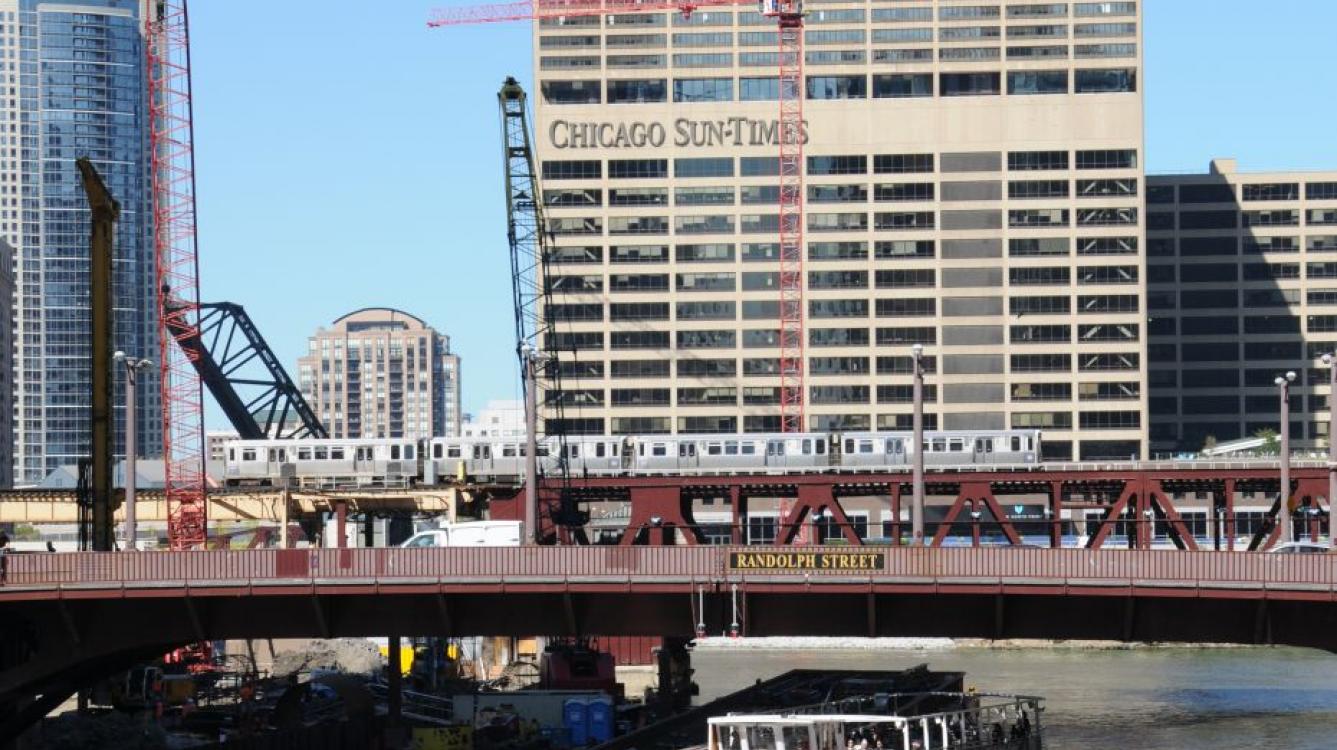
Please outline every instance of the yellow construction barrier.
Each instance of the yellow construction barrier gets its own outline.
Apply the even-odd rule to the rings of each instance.
[[[429,728],[417,727],[412,730],[412,750],[471,750],[473,727],[465,725],[440,728]]]

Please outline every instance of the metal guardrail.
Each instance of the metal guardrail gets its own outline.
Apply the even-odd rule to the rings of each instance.
[[[1337,555],[1278,555],[1262,553],[1159,550],[1108,550],[1023,548],[793,547],[584,547],[284,549],[117,553],[60,553],[11,556],[1,593],[21,590],[198,587],[425,583],[454,584],[585,584],[610,583],[698,585],[735,582],[900,583],[1004,582],[1020,585],[1109,585],[1319,589],[1331,591],[1337,588]]]

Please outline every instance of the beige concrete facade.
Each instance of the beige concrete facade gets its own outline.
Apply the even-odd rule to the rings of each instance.
[[[329,329],[320,328],[309,341],[308,354],[299,359],[299,387],[332,438],[422,438],[457,435],[460,427],[460,359],[450,351],[450,340],[413,315],[391,308],[366,308],[338,318]]]
[[[921,341],[932,362],[928,424],[947,429],[1043,428],[1050,458],[1124,458],[1144,452],[1147,430],[1145,385],[1142,59],[1140,2],[1020,3],[909,0],[808,4],[806,130],[807,426],[813,430],[910,428],[910,345]],[[776,204],[773,166],[778,105],[764,80],[777,76],[774,22],[742,7],[704,12],[544,20],[535,27],[535,127],[548,221],[558,247],[556,339],[564,365],[565,415],[574,431],[615,433],[770,431],[778,426]],[[1037,85],[1054,93],[1022,94]]]
[[[1221,442],[1255,435],[1260,429],[1280,430],[1280,395],[1273,379],[1289,370],[1299,374],[1290,395],[1292,441],[1298,450],[1327,448],[1331,372],[1320,358],[1337,350],[1337,172],[1237,172],[1234,160],[1220,159],[1203,174],[1153,176],[1148,178],[1148,299],[1150,338],[1151,439],[1153,452],[1197,451],[1209,438]]]

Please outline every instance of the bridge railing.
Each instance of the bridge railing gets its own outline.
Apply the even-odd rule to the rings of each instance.
[[[5,587],[73,588],[155,587],[329,583],[436,581],[447,583],[526,583],[635,581],[640,584],[789,579],[894,582],[1008,581],[1032,585],[1093,584],[1119,585],[1198,584],[1257,587],[1269,585],[1337,587],[1337,555],[1301,555],[1105,549],[838,547],[725,547],[596,547],[387,548],[359,549],[226,550],[179,552],[10,554]]]

